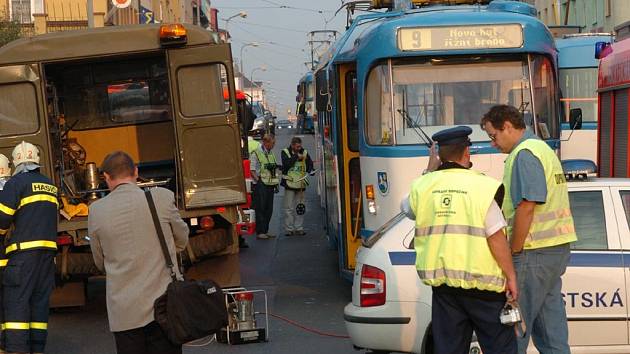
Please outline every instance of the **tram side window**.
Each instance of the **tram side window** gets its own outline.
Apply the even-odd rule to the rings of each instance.
[[[367,127],[367,139],[369,144],[374,145],[393,145],[393,133],[391,117],[391,106],[388,65],[380,65],[371,70],[369,75],[366,96]]]
[[[348,148],[352,151],[357,152],[359,149],[358,123],[357,100],[357,84],[356,71],[346,73],[346,88],[346,107],[347,119],[348,141]]]
[[[35,87],[29,83],[18,83],[14,84],[0,85],[0,97],[3,97],[0,101],[0,136],[7,136],[34,133],[39,129],[37,106],[37,101]]]
[[[604,209],[603,197],[601,191],[571,191],[569,195],[571,210],[578,240],[570,245],[572,249],[580,249],[595,250],[608,249],[608,245],[606,225],[606,219]],[[626,201],[624,198],[624,207]]]
[[[546,57],[540,56],[535,56],[532,63],[533,67],[532,71],[535,108],[535,116],[538,128],[539,136],[544,139],[559,137],[559,128],[557,120],[556,93],[556,84],[554,80],[553,68],[550,62]]]

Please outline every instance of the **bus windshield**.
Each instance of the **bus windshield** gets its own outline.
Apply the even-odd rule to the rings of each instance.
[[[375,67],[369,75],[366,93],[366,101],[368,142],[373,145],[401,145],[426,143],[415,130],[418,125],[429,137],[436,132],[454,125],[467,125],[473,129],[472,142],[489,141],[488,135],[479,127],[480,118],[493,106],[499,104],[507,104],[515,106],[523,112],[529,129],[533,129],[534,120],[532,113],[533,106],[532,91],[539,104],[536,108],[539,123],[553,121],[554,113],[553,73],[546,59],[534,59],[531,64],[538,67],[538,74],[534,69],[533,82],[534,90],[530,89],[531,84],[527,58],[509,61],[487,60],[480,62],[478,57],[473,63],[462,60],[436,59],[420,63],[414,62],[391,62],[391,68],[386,64]],[[552,136],[550,131],[558,125],[541,127],[541,135],[545,138]],[[390,91],[390,81],[394,89]]]
[[[597,94],[596,90],[597,86],[597,67],[581,68],[559,69],[559,84],[562,91],[561,101],[565,109],[565,114],[564,121],[568,123],[568,117],[570,109],[581,108],[584,122],[593,122],[597,120]]]

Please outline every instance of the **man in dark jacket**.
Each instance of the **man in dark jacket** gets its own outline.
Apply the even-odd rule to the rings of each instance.
[[[293,137],[291,141],[291,145],[283,150],[281,154],[283,178],[281,184],[285,189],[283,204],[285,212],[285,232],[286,236],[301,235],[306,235],[303,226],[303,216],[305,212],[304,195],[305,189],[309,184],[307,173],[313,175],[313,163],[311,157],[302,146],[302,140],[298,137]]]

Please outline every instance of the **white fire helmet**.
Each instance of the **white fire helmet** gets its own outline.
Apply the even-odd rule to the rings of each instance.
[[[27,142],[23,141],[17,145],[12,152],[13,164],[16,167],[22,163],[28,162],[32,162],[38,164],[40,159],[39,152],[38,148],[34,145]]]
[[[11,175],[11,170],[9,164],[9,160],[5,155],[1,154],[0,155],[0,178],[6,177],[10,177]]]

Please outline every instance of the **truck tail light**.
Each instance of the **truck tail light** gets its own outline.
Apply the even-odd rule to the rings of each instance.
[[[200,219],[200,221],[199,226],[204,230],[211,230],[214,226],[215,224],[213,218],[210,216],[205,216]]]
[[[385,272],[376,267],[368,265],[363,265],[361,273],[360,288],[360,303],[361,307],[368,307],[384,305],[386,300],[386,283]]]

